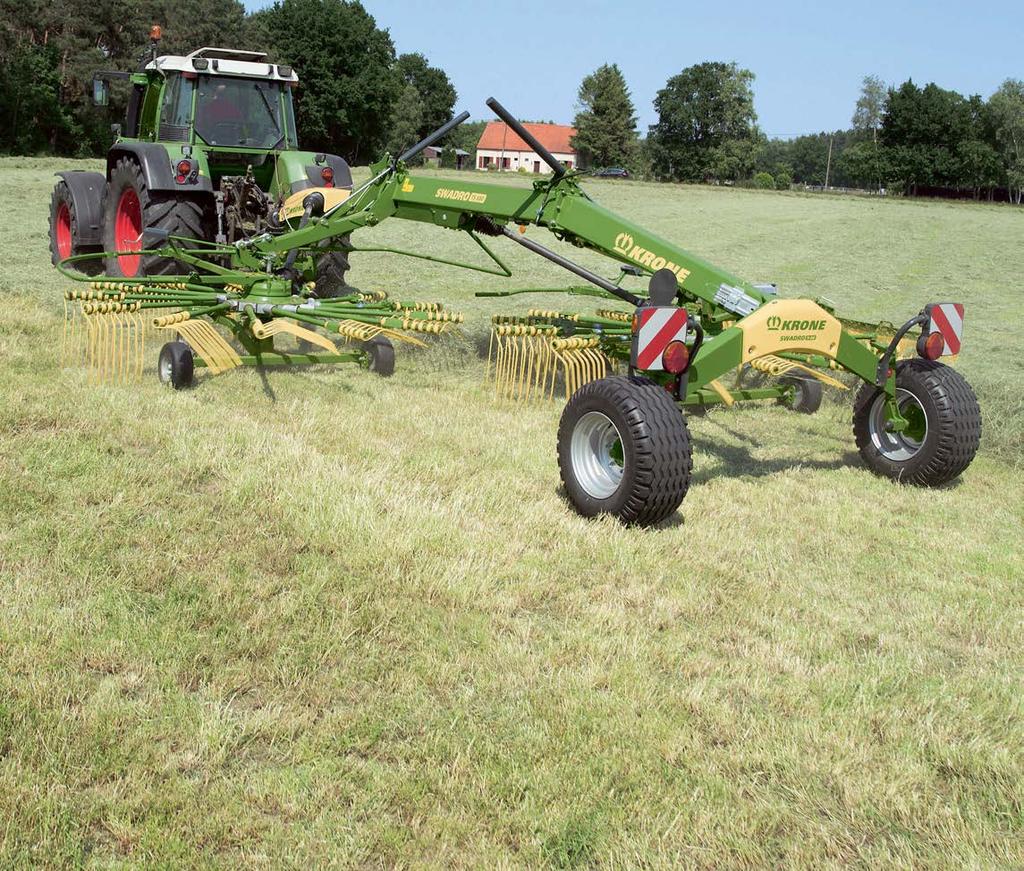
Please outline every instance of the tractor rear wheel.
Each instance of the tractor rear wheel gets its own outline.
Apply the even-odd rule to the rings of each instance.
[[[639,377],[611,376],[584,385],[573,395],[562,413],[558,433],[558,462],[565,491],[573,507],[585,518],[609,513],[627,525],[650,526],[674,514],[688,491],[692,467],[692,450],[685,417],[664,388]]]
[[[896,398],[902,415],[910,425],[901,432],[891,432],[886,429],[885,393],[873,384],[864,384],[856,397],[853,426],[856,443],[864,462],[876,473],[903,482],[926,486],[939,486],[959,476],[973,460],[980,443],[981,415],[975,394],[966,380],[955,370],[939,362],[915,358],[898,362],[896,372]]]
[[[55,265],[67,257],[102,251],[100,247],[83,245],[78,241],[80,237],[79,219],[70,190],[66,182],[62,180],[55,185],[51,198],[49,230],[51,261]],[[102,257],[97,259],[70,265],[71,268],[88,275],[97,275],[103,271]]]
[[[200,199],[170,192],[148,190],[143,171],[133,159],[124,157],[117,160],[107,184],[104,209],[104,247],[106,251],[140,252],[146,244],[163,245],[163,242],[144,243],[142,233],[147,228],[158,228],[173,236],[206,241],[212,238],[209,211]],[[112,276],[171,275],[188,273],[189,267],[171,258],[127,253],[107,258],[107,274]],[[185,243],[179,243],[183,247],[192,247]]]

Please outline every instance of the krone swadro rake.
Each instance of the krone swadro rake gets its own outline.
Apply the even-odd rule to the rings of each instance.
[[[628,524],[654,524],[673,513],[686,495],[692,466],[690,438],[683,409],[754,400],[780,401],[807,412],[817,408],[822,384],[843,387],[839,374],[862,381],[854,403],[853,428],[859,451],[870,469],[893,479],[932,487],[961,474],[977,453],[981,422],[976,398],[964,378],[938,359],[959,352],[964,312],[960,303],[932,302],[900,326],[842,321],[826,299],[779,299],[773,286],[747,283],[599,206],[580,188],[578,172],[568,171],[493,98],[487,104],[553,171],[527,188],[413,175],[406,163],[469,116],[465,112],[401,155],[372,165],[369,181],[351,190],[313,188],[302,192],[264,232],[225,246],[162,234],[159,246],[136,254],[182,263],[181,275],[92,282],[88,291],[68,296],[79,308],[68,335],[85,337],[86,359],[101,372],[124,378],[139,369],[132,355],[152,328],[172,330],[185,340],[166,344],[160,356],[160,376],[177,386],[190,382],[193,364],[220,370],[236,365],[353,360],[390,372],[393,361],[387,339],[414,340],[460,321],[441,307],[359,294],[320,300],[314,284],[317,260],[325,253],[359,251],[350,237],[393,216],[467,233],[494,265],[481,266],[391,249],[398,253],[508,277],[512,273],[488,244],[488,237],[512,241],[588,282],[567,292],[604,299],[593,315],[544,310],[494,318],[487,368],[499,394],[520,402],[566,393],[556,451],[569,502],[585,517],[608,512]],[[542,227],[564,242],[605,255],[624,267],[617,281],[607,279],[525,235],[530,226]],[[273,350],[272,341],[282,331],[325,351],[291,355]],[[365,343],[353,350],[330,352],[325,334]],[[650,278],[645,292],[635,292],[622,286],[626,275]],[[60,265],[73,278],[68,268],[83,257],[70,257]]]

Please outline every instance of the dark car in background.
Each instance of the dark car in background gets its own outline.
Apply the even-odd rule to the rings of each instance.
[[[592,176],[603,178],[619,178],[626,179],[630,178],[630,174],[626,169],[619,167],[608,167],[594,171]]]

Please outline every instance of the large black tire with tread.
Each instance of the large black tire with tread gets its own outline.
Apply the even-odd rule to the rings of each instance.
[[[587,517],[610,513],[626,525],[649,526],[658,523],[673,514],[682,502],[688,490],[692,469],[692,448],[684,414],[664,388],[640,377],[612,376],[585,384],[571,397],[562,414],[558,432],[558,459],[561,476],[569,501],[580,514]],[[614,427],[611,451],[620,467],[607,486],[613,489],[605,493],[595,486],[587,471],[590,449],[597,456],[602,450],[596,443],[602,436],[587,433],[595,425],[602,426],[602,417]]]
[[[346,276],[350,266],[347,251],[330,251],[320,255],[316,259],[316,286],[317,296],[321,298],[333,298],[346,296],[358,291],[347,283]],[[335,240],[330,240],[330,244],[347,244],[351,235],[347,234]]]
[[[918,425],[916,436],[902,452],[909,456],[900,456],[899,447],[908,443],[897,436],[887,436],[879,425],[880,403],[884,403],[884,393],[872,384],[864,384],[855,399],[853,430],[858,449],[865,462],[874,472],[898,481],[924,486],[940,486],[959,476],[971,463],[979,447],[981,431],[981,414],[974,391],[959,372],[939,362],[914,358],[898,362],[896,373],[897,395],[902,399],[901,410],[908,419],[911,411],[924,420],[925,426]]]
[[[80,237],[79,220],[70,191],[66,182],[62,179],[55,186],[51,196],[49,219],[49,238],[52,264],[56,265],[66,256],[72,256],[103,251],[101,247],[83,245],[77,241]],[[90,276],[102,274],[104,266],[103,257],[70,265],[70,268]],[[63,239],[65,253],[61,253],[59,240],[62,230],[65,235]],[[63,230],[59,229],[59,225],[63,225]]]
[[[206,202],[207,198],[166,191],[149,191],[144,175],[138,164],[128,156],[118,159],[110,174],[106,190],[104,208],[104,249],[112,252],[118,249],[115,227],[117,207],[123,194],[129,187],[134,191],[140,206],[142,227],[160,229],[173,236],[209,241],[213,239],[212,201]],[[187,273],[190,267],[176,260],[146,254],[142,259],[139,275],[170,275]],[[108,257],[106,266],[108,276],[125,276],[118,257]],[[163,242],[143,239],[143,245],[160,246]],[[198,247],[178,242],[183,247]]]

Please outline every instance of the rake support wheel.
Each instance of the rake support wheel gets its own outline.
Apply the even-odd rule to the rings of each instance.
[[[363,350],[368,354],[368,369],[373,372],[383,377],[390,377],[395,371],[395,355],[394,348],[390,340],[383,336],[378,336],[362,344]]]
[[[570,503],[585,518],[609,513],[626,525],[651,526],[674,514],[687,493],[692,469],[692,450],[685,417],[664,388],[639,377],[611,376],[584,385],[573,395],[563,411],[558,432],[558,458],[561,477]]]
[[[158,364],[158,375],[161,382],[168,383],[176,390],[186,389],[193,383],[194,373],[194,362],[192,349],[184,342],[180,341],[173,341],[163,345],[160,352]]]
[[[981,430],[981,414],[973,389],[959,372],[939,362],[915,358],[898,362],[896,372],[897,399],[901,413],[910,425],[904,432],[889,432],[885,425],[885,394],[872,384],[864,384],[856,397],[853,426],[856,443],[864,462],[876,473],[903,482],[926,486],[939,486],[959,476],[972,461],[979,447]]]
[[[779,400],[780,404],[794,411],[805,414],[813,414],[819,410],[823,396],[823,388],[821,382],[811,376],[793,375],[784,375],[779,381],[782,386],[792,385],[792,391],[789,396]]]

